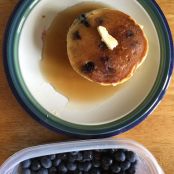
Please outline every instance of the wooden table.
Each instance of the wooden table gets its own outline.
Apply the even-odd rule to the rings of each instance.
[[[49,130],[38,123],[31,118],[18,103],[12,93],[8,85],[4,71],[3,67],[2,58],[2,53],[0,53],[0,61],[1,59],[0,68],[0,165],[11,155],[15,152],[29,146],[31,146],[51,142],[59,141],[67,139],[71,138],[61,135],[57,134]],[[129,138],[133,139],[141,143],[147,147],[155,156],[167,174],[174,174],[174,108],[174,79],[172,79],[169,88],[165,97],[160,104],[156,110],[142,123],[135,128],[126,133],[125,133],[117,137],[122,137]],[[0,0],[0,50],[2,50],[2,39],[5,26],[9,16],[12,11],[18,0]],[[174,36],[174,0],[157,0],[157,1],[163,10],[169,22],[171,28]]]

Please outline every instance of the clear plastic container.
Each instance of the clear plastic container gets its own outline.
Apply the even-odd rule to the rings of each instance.
[[[134,141],[127,139],[98,139],[94,140],[87,140],[77,141],[65,142],[48,144],[27,148],[16,153],[7,160],[0,168],[0,174],[20,174],[20,169],[19,164],[23,161],[27,159],[48,155],[61,153],[73,151],[89,150],[94,149],[103,149],[120,148],[124,148],[133,151],[137,154],[138,158],[137,170],[136,174],[164,174],[156,159],[154,157],[146,148]]]

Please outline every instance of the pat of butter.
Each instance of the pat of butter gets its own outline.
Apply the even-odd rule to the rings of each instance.
[[[143,25],[139,25],[142,30],[144,29],[144,26]]]
[[[118,41],[112,36],[111,36],[105,27],[101,26],[100,26],[97,28],[100,35],[102,39],[102,40],[110,50],[112,50],[118,45]]]

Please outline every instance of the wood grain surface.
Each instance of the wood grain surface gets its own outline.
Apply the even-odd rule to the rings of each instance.
[[[72,139],[72,138],[57,134],[49,130],[38,123],[31,118],[18,103],[12,93],[8,85],[4,71],[3,67],[2,56],[2,40],[5,26],[12,11],[18,0],[0,0],[0,62],[1,60],[0,67],[0,165],[11,155],[15,152],[29,146],[52,142]],[[170,85],[166,94],[164,98],[160,104],[154,112],[142,123],[133,129],[117,137],[123,137],[132,139],[137,141],[141,143],[149,149],[155,156],[167,174],[174,174],[174,108],[174,79],[172,79]],[[164,12],[169,22],[173,34],[174,36],[174,0],[157,0],[157,1]]]

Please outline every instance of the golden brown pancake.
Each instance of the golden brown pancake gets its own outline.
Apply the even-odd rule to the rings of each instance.
[[[136,69],[141,65],[145,58],[147,54],[148,47],[148,43],[144,33],[140,26],[129,16],[119,11],[112,9],[104,8],[102,9],[95,10],[85,14],[80,15],[73,23],[69,30],[67,37],[67,50],[69,59],[72,66],[74,70],[82,76],[86,78],[91,81],[96,82],[103,85],[115,85],[120,84],[128,80],[133,74]],[[108,30],[109,34],[113,36],[118,42],[118,46],[112,50],[108,49],[105,43],[101,41],[101,37],[97,30],[98,26],[104,26]]]

